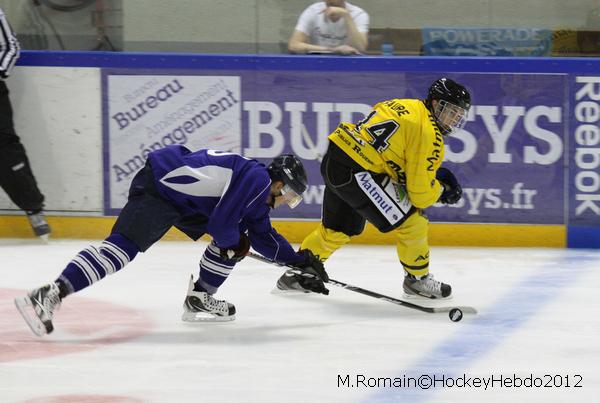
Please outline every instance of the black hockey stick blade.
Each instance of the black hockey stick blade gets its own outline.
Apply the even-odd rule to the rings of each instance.
[[[460,309],[464,313],[475,314],[478,312],[474,307],[466,306],[427,307],[423,306],[399,299],[374,292],[366,289],[329,278],[328,284],[334,285],[339,287],[371,297],[389,302],[398,305],[428,313],[441,313],[448,312],[456,308]],[[263,256],[253,252],[250,252],[246,255],[260,261],[291,269],[294,274],[299,274],[305,276],[310,276],[309,274],[291,266],[274,261]]]
[[[427,307],[423,306],[399,299],[381,294],[359,287],[329,278],[329,283],[345,289],[382,300],[417,310],[430,313],[439,313],[448,312],[456,308],[460,309],[463,313],[476,314],[477,312],[475,308],[468,306],[457,306],[435,307]]]

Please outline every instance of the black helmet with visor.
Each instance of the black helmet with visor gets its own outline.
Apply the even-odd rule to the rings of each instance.
[[[459,83],[447,78],[440,78],[433,83],[429,89],[425,104],[436,120],[436,122],[443,134],[449,134],[465,126],[468,111],[471,105],[471,98],[467,89]]]
[[[306,190],[308,185],[306,172],[301,161],[296,156],[289,154],[284,154],[275,158],[268,167],[268,171],[272,181],[281,181],[285,184],[281,190],[281,196],[283,196],[285,201],[291,208],[295,208],[302,200],[302,195]]]

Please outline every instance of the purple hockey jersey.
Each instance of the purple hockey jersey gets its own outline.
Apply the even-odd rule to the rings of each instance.
[[[234,153],[203,149],[193,152],[181,145],[172,145],[148,154],[157,188],[161,195],[168,200],[185,216],[200,214],[208,217],[207,232],[212,236],[215,243],[222,248],[231,248],[239,245],[239,234],[247,230],[252,247],[266,257],[284,263],[295,263],[304,257],[295,252],[287,240],[272,228],[269,216],[270,208],[267,203],[271,182],[267,169],[263,164]]]

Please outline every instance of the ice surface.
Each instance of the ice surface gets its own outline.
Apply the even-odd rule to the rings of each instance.
[[[331,286],[331,295],[275,295],[270,293],[282,269],[247,258],[238,265],[216,296],[235,303],[238,317],[234,322],[215,324],[187,324],[180,320],[189,274],[197,274],[197,264],[205,245],[201,242],[159,242],[122,271],[65,300],[55,318],[55,333],[42,339],[34,337],[14,308],[13,298],[56,278],[66,263],[91,241],[52,241],[46,245],[24,240],[0,240],[0,402],[303,402],[547,402],[600,401],[600,251],[555,249],[432,248],[431,267],[437,278],[453,285],[454,299],[436,305],[471,305],[479,310],[478,316],[466,315],[460,323],[452,323],[446,314],[423,313]],[[326,265],[332,278],[395,297],[402,297],[402,272],[393,246],[348,246],[335,253]],[[434,388],[422,389],[414,386],[422,374],[438,379]],[[530,379],[543,387],[524,387]],[[465,380],[470,387],[460,387]]]

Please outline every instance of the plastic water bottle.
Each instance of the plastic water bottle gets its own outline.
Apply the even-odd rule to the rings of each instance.
[[[383,43],[381,46],[381,52],[383,56],[393,56],[394,54],[394,47],[392,43]]]

